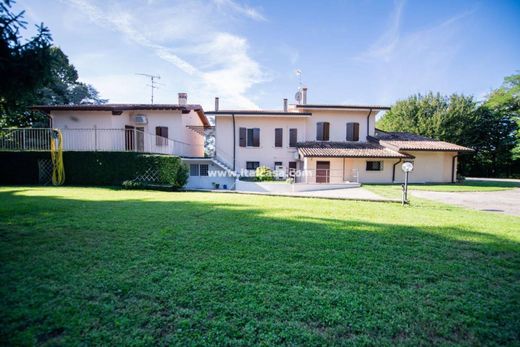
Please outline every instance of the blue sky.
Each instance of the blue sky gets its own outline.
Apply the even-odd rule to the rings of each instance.
[[[160,74],[162,84],[156,94],[156,103],[175,103],[177,92],[189,92],[189,102],[202,104],[206,110],[212,109],[214,96],[221,97],[221,108],[280,108],[284,97],[293,102],[298,83],[294,70],[301,69],[303,82],[309,89],[309,103],[351,103],[390,104],[411,94],[430,90],[446,94],[455,92],[474,95],[479,98],[500,85],[504,77],[520,70],[520,1],[375,1],[243,1],[237,0],[179,1],[143,0],[139,1],[85,0],[19,0],[14,9],[25,9],[28,23],[44,22],[51,30],[55,43],[63,49],[78,70],[82,81],[93,84],[109,102],[148,102],[150,93],[144,78],[134,73]]]

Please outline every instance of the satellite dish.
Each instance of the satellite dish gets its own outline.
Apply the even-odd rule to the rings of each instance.
[[[302,94],[301,91],[297,91],[295,94],[295,100],[299,103],[300,103],[302,98]]]

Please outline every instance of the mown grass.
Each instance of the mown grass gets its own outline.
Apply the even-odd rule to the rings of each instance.
[[[0,189],[0,344],[5,345],[152,345],[265,344],[412,345],[449,344],[470,345],[519,343],[520,334],[520,218],[461,209],[444,205],[418,204],[403,207],[397,204],[202,193],[177,193],[85,188],[43,188],[14,187]]]
[[[460,183],[436,184],[409,184],[409,190],[433,191],[440,192],[474,192],[497,191],[507,190],[516,188],[520,188],[520,183],[515,182],[493,181],[485,181],[467,180]],[[386,197],[395,198],[400,198],[402,189],[401,184],[363,184],[363,187],[371,191]]]

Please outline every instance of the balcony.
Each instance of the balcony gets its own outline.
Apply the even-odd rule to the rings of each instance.
[[[137,129],[129,129],[109,128],[103,129],[95,128],[61,129],[64,151],[122,151],[174,155],[184,157],[204,157],[204,145],[195,145],[145,132]],[[55,135],[54,129],[48,128],[5,128],[0,130],[0,151],[51,151],[51,141],[54,141]]]

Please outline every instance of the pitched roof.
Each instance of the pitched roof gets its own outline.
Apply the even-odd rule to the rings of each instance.
[[[390,107],[386,106],[378,105],[342,105],[322,104],[298,104],[294,107],[305,109],[346,109],[369,110],[390,110]]]
[[[297,147],[300,154],[305,157],[332,157],[355,158],[413,158],[413,156],[407,155],[382,146],[376,143],[360,143],[338,142],[312,142],[297,143]]]
[[[204,126],[211,126],[205,114],[201,105],[195,104],[188,104],[184,105],[174,104],[80,104],[78,105],[35,105],[31,107],[32,109],[48,113],[52,111],[106,111],[119,112],[133,110],[179,110],[183,113],[188,113],[195,110]]]
[[[474,151],[470,148],[447,142],[433,139],[423,136],[405,132],[387,132],[377,129],[376,130],[375,139],[382,145],[392,148],[399,151],[407,150],[424,151],[441,151],[464,152]]]
[[[309,112],[279,111],[281,110],[221,110],[217,111],[209,111],[205,114],[211,115],[228,116],[232,115],[259,116],[296,116],[294,117],[310,116],[313,114]]]

